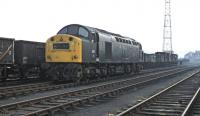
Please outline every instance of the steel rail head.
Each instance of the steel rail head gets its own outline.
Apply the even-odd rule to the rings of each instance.
[[[59,88],[68,87],[70,86],[66,86],[66,84],[57,85],[53,86],[55,85],[51,86],[47,86],[45,85],[50,84],[50,82],[47,82],[43,84],[39,83],[40,84],[30,84],[24,85],[14,86],[10,87],[0,88],[0,91],[2,91],[2,95],[1,93],[0,96],[5,97],[13,96],[13,95],[22,93],[23,94],[24,92],[36,90],[51,90],[52,88],[54,89],[58,88],[57,89]],[[159,72],[152,73],[147,75],[138,76],[133,79],[136,79],[137,79],[145,77],[154,76],[158,74],[162,74],[163,72],[163,74],[171,71],[175,71],[179,69],[180,68],[175,68],[177,69],[171,69],[166,71],[166,70]],[[127,81],[132,80],[132,79],[127,79],[122,82],[119,80],[118,81],[119,82],[123,83]],[[111,85],[117,82],[117,81],[115,82],[111,83],[110,85]],[[35,89],[30,89],[33,88]]]
[[[41,113],[42,112],[47,112],[52,110],[61,108],[65,106],[69,106],[73,104],[79,102],[77,103],[81,103],[81,101],[86,100],[95,99],[100,97],[98,96],[103,96],[103,97],[107,96],[111,96],[109,95],[114,93],[117,94],[118,94],[124,91],[125,90],[132,88],[130,87],[134,87],[136,86],[144,83],[147,82],[158,79],[159,78],[155,78],[153,79],[148,80],[141,82],[135,83],[130,85],[122,86],[124,87],[117,88],[113,90],[110,90],[106,92],[104,92],[97,94],[93,95],[83,99],[79,99],[79,100],[66,103],[61,104],[57,106],[54,106],[49,108],[43,109],[33,112],[27,114],[24,116],[29,116]]]
[[[18,105],[20,108],[20,105],[23,106],[30,103],[37,103],[41,101],[47,100],[55,98],[60,98],[58,97],[65,96],[71,94],[76,94],[74,93],[81,92],[91,90],[92,88],[96,89],[98,87],[108,86],[113,84],[114,82],[110,82],[112,83],[107,84],[109,83],[105,84],[106,83],[99,85],[95,85],[88,87],[87,87],[83,89],[73,90],[63,93],[56,94],[49,96],[42,97],[28,100],[23,101],[9,104],[4,105],[0,106],[0,110],[5,109],[7,109],[14,108],[12,107]],[[130,86],[129,84],[127,87],[126,85],[126,88]],[[116,82],[115,83],[119,83],[118,81]],[[128,81],[130,80],[126,80],[124,81]],[[132,84],[131,86],[133,86]],[[152,79],[151,80],[152,82]],[[124,87],[123,88],[124,90]]]
[[[82,90],[84,89],[79,89],[77,90],[73,90],[66,92],[68,93],[57,94],[49,96],[41,97],[29,100],[27,100],[19,102],[8,104],[0,106],[0,109],[4,107],[7,107],[12,106],[16,104],[21,104],[25,103],[29,101],[32,102],[30,101],[34,101],[38,100],[38,101],[43,99],[47,99],[53,97],[60,96],[61,95],[70,94],[75,92],[84,91]],[[119,81],[108,83],[110,84],[106,83],[96,86],[95,85],[85,88],[84,90],[86,90],[94,88],[108,86],[112,85],[116,83],[121,83],[122,81],[119,80]],[[126,79],[124,80],[123,81],[123,82],[132,80],[133,79]],[[149,75],[154,76],[152,74]]]
[[[186,80],[190,79],[191,78],[195,75],[199,73],[200,73],[199,69],[198,71],[195,72],[190,75],[186,78],[181,80],[167,88],[161,91],[156,94],[141,102],[135,105],[120,113],[115,116],[125,116],[130,113],[134,110],[137,109],[144,104],[156,97],[160,95],[165,92],[169,91],[170,90],[177,85],[185,81]]]
[[[200,94],[200,87],[195,93],[193,97],[190,101],[189,103],[182,114],[180,115],[183,116],[189,116],[189,114],[191,110],[192,106],[198,98]]]
[[[32,86],[37,86],[37,85],[45,86],[45,84],[48,85],[46,84],[50,84],[50,82],[45,82],[47,83],[38,83],[34,84],[20,85],[8,87],[0,87],[0,91],[5,91],[6,92],[8,90],[12,90],[13,89],[14,90],[22,88],[26,88],[24,89],[29,88]],[[154,75],[163,73],[171,71],[177,70],[180,68],[175,68],[177,69],[171,69],[166,71],[166,70],[163,71],[150,74],[146,75],[138,76],[134,79],[145,77],[148,76],[153,76]],[[57,86],[51,88],[54,88],[59,87],[57,88],[65,86],[67,84],[62,84],[60,85],[55,85]],[[1,94],[3,95],[7,94],[5,93],[6,94]],[[36,89],[40,87],[38,86],[38,87]],[[68,87],[67,85],[66,87]]]

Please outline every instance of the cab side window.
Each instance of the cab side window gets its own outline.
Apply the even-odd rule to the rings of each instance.
[[[66,27],[64,28],[59,32],[57,33],[62,34],[67,34],[68,32],[68,28]]]
[[[89,34],[89,33],[85,28],[81,27],[80,26],[78,33],[79,35],[83,37],[88,38]]]
[[[77,35],[78,30],[78,26],[69,26],[67,32],[68,30],[68,34],[75,35]]]

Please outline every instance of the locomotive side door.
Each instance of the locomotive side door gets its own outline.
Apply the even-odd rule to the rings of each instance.
[[[99,52],[98,47],[98,43],[99,39],[98,38],[98,34],[94,32],[92,32],[91,36],[90,45],[91,53],[90,51],[91,57],[91,62],[96,62],[96,57],[97,59],[99,54],[98,50]]]

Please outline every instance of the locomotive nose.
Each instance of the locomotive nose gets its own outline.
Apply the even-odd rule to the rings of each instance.
[[[59,34],[52,37],[47,41],[46,46],[46,61],[49,62],[82,62],[82,43],[80,38],[72,36],[72,35],[63,34]]]
[[[51,36],[50,41],[55,42],[72,42],[74,39],[74,37],[65,35],[57,35],[52,37]]]

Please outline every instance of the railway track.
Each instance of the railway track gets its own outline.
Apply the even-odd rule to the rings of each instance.
[[[193,97],[185,110],[182,114],[182,116],[200,116],[200,87],[196,92],[194,96]]]
[[[116,96],[129,90],[149,83],[164,78],[171,78],[176,75],[182,73],[188,69],[183,69],[181,70],[175,70],[171,72],[167,72],[164,74],[155,76],[149,76],[149,78],[141,78],[135,79],[135,78],[118,81],[107,83],[94,85],[86,88],[82,88],[77,90],[68,91],[64,93],[47,96],[28,100],[9,104],[3,105],[0,106],[0,115],[6,116],[15,115],[19,116],[24,115],[22,116],[41,115],[53,115],[55,111],[64,110],[83,104],[86,104],[97,100],[103,98]]]
[[[7,86],[5,87],[14,86],[26,84],[37,83],[42,81],[43,82],[44,82],[48,79],[42,78],[42,79],[38,77],[31,77],[33,78],[28,77],[27,78],[21,79],[10,80],[4,81],[0,81],[0,87],[4,87]],[[182,66],[169,66],[171,67],[158,68],[143,70],[142,73],[138,73],[141,74],[145,74],[159,71],[173,69],[179,67],[184,67]]]
[[[50,82],[43,82],[39,83],[36,83],[24,85],[13,86],[7,87],[0,87],[0,95],[1,99],[3,97],[8,97],[17,95],[22,94],[28,93],[34,90],[35,89],[39,89],[39,88],[41,89],[46,87],[50,85],[52,83]]]
[[[199,116],[200,114],[200,96],[199,98],[200,91],[199,86],[200,88],[200,72],[198,72],[178,82],[158,93],[139,103],[116,115],[119,116],[167,116],[184,116],[195,115]]]
[[[97,83],[97,82],[108,81],[109,79],[106,80],[98,79],[85,83],[86,82],[81,83],[77,84],[79,83],[74,83],[60,84],[56,85],[49,82],[38,83],[32,84],[23,85],[7,87],[1,87],[0,90],[0,98],[6,98],[15,96],[20,95],[25,95],[38,92],[47,91],[53,90],[66,88],[73,87],[84,84]],[[151,72],[150,75],[148,71],[148,73],[134,78],[137,80],[142,78],[146,79],[147,77],[150,78],[151,76],[155,76],[163,74],[164,76],[167,73],[173,72],[181,69],[183,68],[173,68],[175,69],[167,70],[166,72],[166,70],[158,72],[152,74]],[[111,78],[110,77],[110,81],[111,80],[115,77]]]
[[[39,78],[37,77],[33,78],[27,77],[28,78],[14,80],[0,81],[0,87],[16,86],[19,85],[28,84],[41,82],[45,82],[47,80],[43,78]]]

